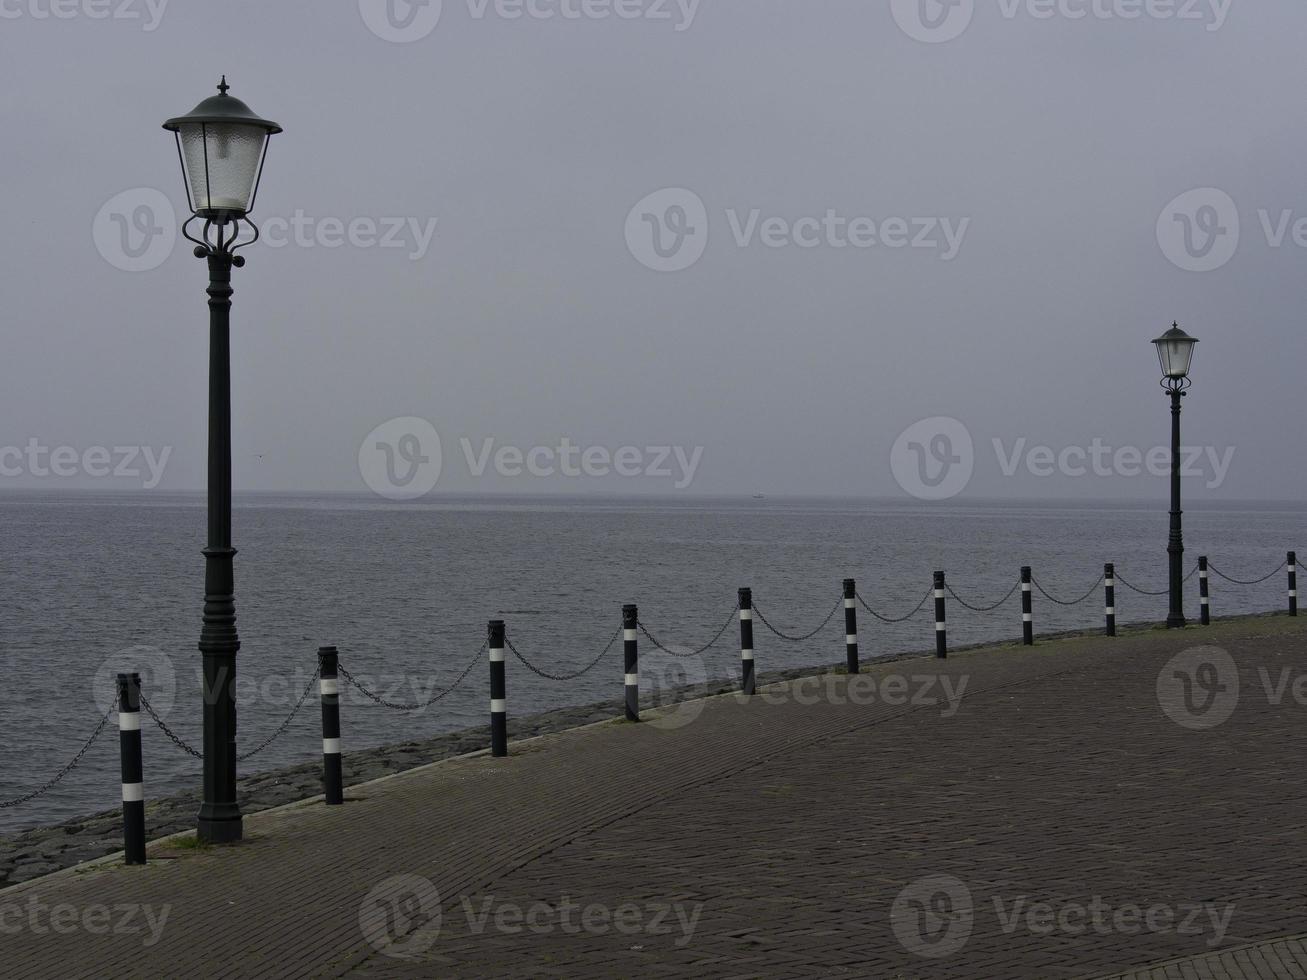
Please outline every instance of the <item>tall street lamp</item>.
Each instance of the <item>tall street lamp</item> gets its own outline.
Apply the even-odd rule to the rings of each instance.
[[[1161,384],[1170,396],[1172,417],[1170,530],[1168,546],[1169,564],[1169,611],[1166,624],[1168,628],[1183,628],[1186,624],[1183,607],[1183,554],[1181,494],[1180,427],[1181,401],[1191,384],[1188,376],[1197,339],[1190,336],[1173,323],[1173,328],[1154,341],[1158,354],[1163,376]]]
[[[270,136],[282,131],[278,125],[255,115],[243,101],[229,95],[224,75],[216,94],[199,103],[189,114],[166,120],[164,128],[174,132],[191,214],[181,229],[186,238],[195,243],[194,256],[208,259],[210,331],[208,478],[208,522],[203,622],[199,646],[203,660],[203,801],[198,815],[197,838],[209,843],[230,843],[242,838],[242,818],[236,795],[236,709],[234,695],[236,656],[240,646],[236,626],[232,540],[230,346],[231,269],[245,265],[237,251],[258,239],[258,228],[250,219]],[[198,237],[189,229],[195,221],[203,221]],[[242,242],[242,221],[248,230]]]

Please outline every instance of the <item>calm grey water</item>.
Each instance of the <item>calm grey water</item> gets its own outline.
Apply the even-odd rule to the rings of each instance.
[[[589,663],[614,634],[623,602],[639,602],[642,620],[663,640],[699,647],[727,620],[739,586],[750,585],[763,612],[781,629],[807,633],[831,610],[848,575],[877,610],[900,616],[923,598],[938,567],[963,597],[978,605],[1002,597],[1026,562],[1052,594],[1071,599],[1085,592],[1109,560],[1136,586],[1165,587],[1166,508],[1131,504],[1003,504],[944,506],[882,501],[451,498],[397,505],[365,497],[239,497],[235,520],[240,652],[240,745],[247,751],[281,723],[313,674],[319,644],[335,643],[349,669],[403,701],[447,686],[478,652],[488,618],[504,618],[520,650],[556,673]],[[0,746],[0,800],[32,789],[71,758],[109,704],[112,676],[118,669],[143,669],[147,693],[185,740],[200,743],[199,632],[205,514],[201,495],[9,493],[0,494]],[[1287,504],[1194,508],[1185,515],[1188,558],[1205,553],[1227,574],[1250,579],[1272,570],[1290,548],[1307,549],[1307,511]],[[458,689],[426,711],[407,716],[345,697],[343,726],[347,750],[420,737],[486,722],[488,683],[483,664]],[[0,830],[11,830],[114,806],[118,796],[116,736],[112,727],[62,785],[38,800],[0,813]],[[552,683],[508,664],[510,712],[520,714],[621,696],[620,643],[601,666],[576,682]],[[783,643],[756,625],[759,670],[843,660],[842,620],[838,613],[827,629],[805,644]],[[156,796],[197,784],[199,763],[179,752],[146,722],[146,793]],[[244,767],[248,771],[312,760],[320,750],[317,703],[312,698],[282,737]],[[916,619],[890,627],[859,616],[864,657],[934,646],[930,605]],[[995,613],[977,614],[950,603],[950,638],[956,644],[1020,635],[1020,606],[1015,598]],[[1244,589],[1213,582],[1217,614],[1283,607],[1284,576]],[[1096,626],[1102,623],[1101,589],[1090,601],[1067,610],[1036,598],[1036,630]],[[702,661],[709,676],[734,676],[739,661],[733,626]],[[1165,618],[1165,600],[1117,590],[1122,621]]]

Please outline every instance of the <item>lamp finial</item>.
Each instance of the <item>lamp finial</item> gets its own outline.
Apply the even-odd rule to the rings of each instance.
[[[229,88],[229,87],[225,80],[225,74],[223,74],[220,83],[217,87],[220,93],[225,96]]]

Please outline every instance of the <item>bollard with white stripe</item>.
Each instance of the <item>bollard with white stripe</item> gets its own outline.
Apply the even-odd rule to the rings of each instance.
[[[857,628],[857,618],[855,605],[856,593],[856,584],[854,579],[849,578],[843,581],[846,646],[847,673],[851,675],[859,674],[860,669]]]
[[[755,667],[753,643],[753,612],[751,588],[742,588],[738,590],[739,604],[741,651],[742,673],[742,694],[751,696],[756,693],[755,678]]]
[[[319,647],[319,684],[321,705],[324,797],[326,805],[340,805],[344,803],[339,700],[339,657],[337,648],[333,646]]]
[[[1297,601],[1297,571],[1296,552],[1290,551],[1287,558],[1289,601],[1289,615],[1295,618],[1298,614]]]
[[[488,646],[490,671],[491,751],[493,757],[500,758],[508,756],[506,700],[505,657],[505,625],[503,620],[491,620],[488,626]]]
[[[1023,565],[1021,572],[1022,640],[1024,646],[1032,646],[1034,642],[1033,634],[1032,581],[1032,567]]]
[[[1107,563],[1104,567],[1105,599],[1105,620],[1106,624],[1105,635],[1111,637],[1116,636],[1115,582],[1115,567],[1113,563]]]
[[[119,673],[117,677],[118,713],[120,748],[125,864],[130,865],[146,865],[146,842],[144,808],[142,751],[140,713],[140,674]]]
[[[638,625],[638,606],[631,604],[622,606],[625,676],[625,716],[627,721],[636,722],[640,721],[639,710],[639,677],[637,633]]]
[[[936,651],[938,659],[947,659],[947,652],[945,589],[946,584],[945,571],[935,571],[934,576]]]
[[[1209,567],[1207,556],[1202,556],[1198,558],[1199,566],[1200,608],[1201,625],[1210,625]]]

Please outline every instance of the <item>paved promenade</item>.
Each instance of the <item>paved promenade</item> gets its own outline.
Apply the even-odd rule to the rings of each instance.
[[[641,725],[603,724],[514,745],[512,758],[464,757],[354,789],[346,806],[298,805],[250,817],[245,844],[222,851],[155,845],[149,867],[76,870],[0,892],[0,973],[7,977],[208,976],[538,976],[1204,977],[1307,977],[1299,936],[1307,932],[1307,680],[1307,621],[1277,617],[1107,638],[1087,638],[874,665],[856,680],[838,676],[779,685],[746,702],[733,695],[666,709]]]

